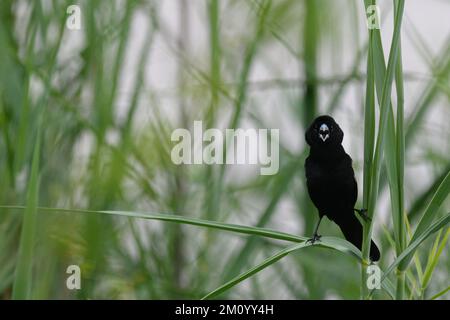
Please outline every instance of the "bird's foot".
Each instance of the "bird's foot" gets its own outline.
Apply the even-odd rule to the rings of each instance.
[[[316,234],[318,233],[315,233],[312,238],[308,239],[306,242],[306,243],[310,243],[313,244],[318,241],[320,241],[320,238],[323,236]]]
[[[367,209],[361,208],[363,209],[356,209],[355,207],[354,211],[357,212],[367,223],[367,221],[371,221],[371,219],[367,214]]]

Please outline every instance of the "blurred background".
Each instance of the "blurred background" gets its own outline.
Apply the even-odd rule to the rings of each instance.
[[[344,146],[353,159],[357,182],[362,186],[365,80],[368,35],[363,1],[353,0],[163,0],[93,1],[1,0],[0,9],[0,205],[25,205],[33,152],[41,120],[41,138],[39,205],[44,207],[167,213],[231,223],[268,227],[303,236],[311,236],[318,217],[306,191],[303,164],[308,151],[304,138],[305,129],[318,114],[331,114],[345,131]],[[122,217],[63,212],[37,213],[31,296],[36,299],[152,299],[199,298],[279,250],[285,244],[209,229]],[[407,0],[402,28],[402,54],[405,82],[406,153],[405,184],[405,208],[412,225],[450,166],[450,2],[441,0]],[[229,291],[223,298],[256,299],[354,299],[359,297],[360,271],[357,261],[336,251],[308,248],[279,262]],[[280,168],[277,175],[261,176],[257,165],[174,165],[170,159],[172,131],[177,128],[192,129],[194,120],[202,120],[206,128],[280,128]],[[0,298],[10,300],[22,223],[20,211],[0,208]],[[383,177],[373,236],[383,249],[382,267],[390,263],[395,254],[388,241],[392,231],[388,187]],[[426,292],[436,293],[449,285],[450,254],[445,246]],[[380,1],[382,43],[387,57],[392,33],[392,1]],[[82,290],[66,289],[66,268],[74,263],[82,269]],[[66,25],[68,5],[78,4],[81,11],[81,30],[70,30]],[[321,225],[321,234],[343,237],[336,225],[325,219]],[[424,243],[418,259],[425,259],[434,241]],[[448,198],[442,210],[450,209]],[[376,297],[387,298],[382,291]]]

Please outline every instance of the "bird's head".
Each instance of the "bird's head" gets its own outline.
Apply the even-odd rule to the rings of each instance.
[[[316,118],[306,132],[305,135],[306,142],[311,146],[336,146],[341,144],[344,136],[343,132],[339,126],[331,116],[324,115]]]

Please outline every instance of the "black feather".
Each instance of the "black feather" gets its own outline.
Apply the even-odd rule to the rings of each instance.
[[[312,201],[318,210],[320,218],[326,216],[337,224],[343,233],[346,239],[357,247],[361,249],[362,243],[362,226],[354,213],[354,207],[357,200],[358,193],[357,184],[352,166],[352,159],[345,151],[342,145],[344,134],[339,126],[331,116],[321,116],[316,118],[305,134],[305,138],[310,148],[310,153],[305,162],[305,169],[308,192]],[[372,240],[371,245],[370,256],[372,261],[378,261],[380,257],[380,251],[376,245]],[[316,227],[315,238],[316,238],[317,229]]]

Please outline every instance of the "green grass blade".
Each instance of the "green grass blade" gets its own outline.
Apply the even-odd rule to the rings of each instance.
[[[263,261],[262,263],[239,275],[206,295],[201,299],[203,300],[210,299],[215,297],[235,286],[241,282],[252,276],[271,265],[286,256],[292,252],[312,245],[305,242],[302,243],[298,244],[289,247],[279,252]]]
[[[414,242],[416,239],[420,238],[423,233],[427,231],[435,218],[439,212],[439,209],[443,202],[446,200],[450,193],[450,171],[448,173],[436,191],[428,206],[425,211],[410,241],[410,243]],[[407,258],[403,260],[399,266],[399,270],[406,270],[407,267],[413,256],[411,253]]]
[[[448,287],[438,293],[434,295],[429,299],[434,300],[441,296],[445,294],[449,291],[450,291],[450,286],[448,286]]]
[[[444,236],[440,242],[436,241],[435,245],[433,248],[433,254],[434,255],[430,256],[429,261],[425,270],[422,283],[422,292],[427,288],[431,279],[433,272],[435,269],[441,255],[447,243],[450,233],[450,228],[448,228]],[[439,243],[439,247],[436,248],[436,247]],[[439,237],[436,239],[439,240]]]
[[[392,299],[396,299],[396,288],[389,278],[385,278],[383,282],[382,281],[381,286],[384,290],[390,297]]]
[[[32,281],[33,251],[34,247],[34,240],[36,224],[36,219],[38,202],[39,184],[39,166],[41,142],[40,143],[41,136],[40,129],[38,129],[36,143],[34,149],[31,170],[30,178],[28,186],[27,199],[27,206],[23,209],[25,209],[20,239],[19,251],[15,273],[12,296],[13,299],[26,299],[30,297],[30,293]]]
[[[311,245],[305,242],[306,238],[298,236],[263,228],[250,227],[216,222],[180,216],[164,214],[150,214],[125,211],[93,210],[66,209],[56,208],[36,207],[35,209],[52,212],[94,213],[137,218],[179,223],[201,226],[217,229],[252,235],[262,236],[275,239],[301,243],[288,248],[280,252],[274,256],[266,260],[260,265],[232,280],[220,288],[214,291],[214,295],[220,293],[242,281],[282,258],[294,250]],[[334,249],[350,255],[361,261],[361,252],[355,246],[343,239],[331,237],[323,237],[315,246]],[[0,208],[17,209],[26,209],[26,207],[20,206],[0,206]],[[212,297],[212,293],[206,297]]]
[[[396,210],[393,210],[394,231],[396,240],[397,255],[403,251],[406,245],[406,239],[404,203],[404,177],[405,155],[404,113],[404,97],[403,72],[401,42],[401,34],[399,40],[398,56],[395,68],[395,81],[397,96],[397,110],[396,141],[396,148],[395,152],[396,156],[396,177],[397,179],[393,190],[391,182],[391,196],[392,194],[397,198],[393,203],[397,205]],[[397,272],[397,283],[396,298],[401,301],[404,298],[405,286],[405,272]],[[396,10],[398,10],[399,1],[396,0],[394,5]]]
[[[368,204],[370,193],[371,179],[371,170],[373,163],[373,157],[375,138],[375,80],[373,56],[373,47],[369,45],[367,63],[367,72],[366,95],[364,118],[364,156],[363,179],[363,204],[364,208],[368,208]],[[369,43],[372,42],[373,33],[372,30],[369,34]]]
[[[154,214],[137,212],[123,211],[99,210],[89,210],[73,209],[55,208],[37,207],[38,210],[52,212],[64,212],[102,214],[127,217],[147,219],[186,224],[205,227],[222,230],[251,235],[256,235],[274,239],[295,242],[303,242],[308,238],[264,228],[252,227],[218,222],[169,214]],[[0,208],[19,209],[25,209],[25,206],[0,206]]]
[[[443,228],[450,222],[450,213],[439,219],[431,225],[415,239],[412,241],[410,243],[407,247],[394,261],[385,271],[381,279],[382,283],[390,273],[401,263],[408,260],[408,258],[410,262],[410,257],[412,257],[414,253],[422,242],[426,240],[429,236]]]
[[[448,197],[450,193],[450,170],[444,179],[439,186],[424,213],[416,228],[411,240],[412,241],[420,235],[431,223],[439,212],[439,209],[443,203]]]
[[[280,251],[274,255],[266,259],[261,263],[247,271],[237,276],[206,295],[201,299],[211,299],[221,294],[245,280],[261,271],[291,253],[300,249],[312,246],[310,243],[304,242],[289,247]],[[355,246],[343,239],[331,237],[322,237],[319,242],[315,243],[314,246],[322,247],[337,250],[345,253],[357,258],[359,261],[361,258],[361,253]]]
[[[370,199],[372,180],[372,175],[373,157],[375,141],[375,76],[373,50],[374,52],[372,43],[374,34],[374,30],[369,30],[367,67],[366,95],[364,117],[364,153],[363,176],[363,207],[368,209]],[[367,270],[367,263],[363,263],[361,267],[361,297],[366,296]],[[363,224],[363,230],[365,237],[368,237],[371,227],[367,224]]]
[[[379,187],[380,176],[382,164],[383,153],[386,147],[387,158],[393,160],[394,150],[392,141],[395,141],[395,133],[392,133],[393,125],[392,126],[393,119],[391,103],[391,99],[392,83],[394,78],[399,52],[401,27],[405,0],[399,0],[395,15],[394,24],[394,29],[387,68],[383,78],[380,103],[380,118],[373,162],[371,169],[370,178],[371,183],[370,192],[370,196],[368,200],[368,214],[370,218],[374,217]],[[366,266],[369,259],[370,243],[372,236],[372,223],[366,223],[364,227],[362,251],[364,262],[361,271],[361,277],[362,281],[361,288],[361,297],[367,296],[367,292],[365,284],[367,276],[366,271]],[[373,48],[374,61],[376,65],[375,70],[375,76],[384,73],[384,59],[379,32],[378,30],[370,30],[370,34],[373,35],[370,44]],[[397,183],[396,162],[397,161],[388,161],[388,176],[390,183],[391,197],[391,201],[394,207],[398,209],[396,202],[398,198],[393,192]],[[365,6],[373,5],[376,2],[370,1],[365,1]],[[379,89],[379,81],[377,81],[377,89]],[[385,147],[386,140],[388,141]]]

